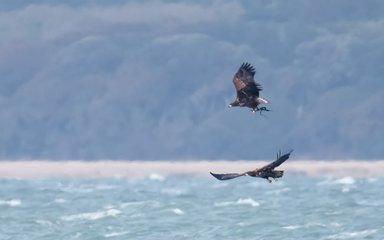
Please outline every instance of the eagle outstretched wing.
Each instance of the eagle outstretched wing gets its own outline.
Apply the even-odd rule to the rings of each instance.
[[[246,175],[246,173],[232,173],[222,174],[218,174],[210,172],[210,174],[216,178],[216,179],[221,180],[227,180],[235,178]]]
[[[235,75],[234,74],[233,80],[237,93],[237,97],[240,99],[245,97],[249,97],[254,96],[259,97],[259,93],[262,89],[261,85],[257,83],[254,79],[255,73],[256,73],[255,69],[251,64],[247,63],[243,63],[240,67]]]
[[[283,155],[280,154],[282,154],[280,150],[277,154],[277,159],[271,163],[262,167],[262,168],[257,169],[257,171],[264,171],[268,169],[272,170],[273,169],[279,166],[289,158],[291,153],[294,151],[292,150],[289,151]]]

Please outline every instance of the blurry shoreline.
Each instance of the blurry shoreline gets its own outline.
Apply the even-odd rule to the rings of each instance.
[[[152,177],[184,176],[205,177],[211,177],[209,172],[225,173],[232,172],[241,172],[254,169],[268,163],[267,161],[89,161],[0,161],[0,179],[23,179],[68,178],[123,178],[136,179]],[[285,175],[329,176],[332,177],[377,177],[384,176],[384,160],[378,161],[288,161],[276,169],[285,170]]]

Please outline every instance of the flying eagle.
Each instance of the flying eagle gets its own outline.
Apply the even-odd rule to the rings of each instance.
[[[260,168],[242,173],[236,173],[218,174],[210,172],[210,174],[219,180],[227,180],[235,178],[242,176],[246,176],[257,177],[267,179],[270,183],[273,181],[268,178],[273,178],[276,182],[276,178],[281,178],[285,172],[281,170],[274,170],[275,168],[279,166],[288,159],[293,150],[290,150],[289,152],[283,155],[281,155],[281,151],[280,150],[277,154],[277,159],[271,163]]]
[[[257,83],[254,78],[255,73],[256,73],[255,69],[251,64],[247,63],[243,63],[240,67],[236,73],[233,78],[233,83],[235,86],[237,93],[236,100],[230,103],[228,107],[246,107],[251,108],[251,112],[264,111],[271,111],[265,107],[258,107],[259,104],[267,104],[268,100],[260,97],[259,94],[262,89],[261,85]]]

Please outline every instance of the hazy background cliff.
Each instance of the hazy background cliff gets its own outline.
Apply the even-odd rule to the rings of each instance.
[[[167,160],[204,159],[272,159],[278,149],[295,149],[295,159],[383,159],[384,109],[384,2],[351,0],[329,1],[160,1],[61,1],[55,0],[18,1],[0,1],[0,159],[163,159]],[[267,117],[254,115],[245,109],[226,109],[227,104],[236,97],[231,80],[234,73],[243,61],[251,62],[257,69],[256,77],[264,89],[262,96],[270,100],[272,112],[266,113]]]

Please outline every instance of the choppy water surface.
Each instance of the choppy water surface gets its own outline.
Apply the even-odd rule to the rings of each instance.
[[[220,182],[212,178],[179,177],[165,178],[157,175],[153,175],[147,179],[138,180],[120,179],[75,180],[61,179],[39,180],[0,180],[0,239],[189,239],[384,239],[384,186],[382,178],[355,179],[351,178],[314,178],[302,176],[286,176],[281,181],[270,184],[263,180],[245,177],[225,182]]]

